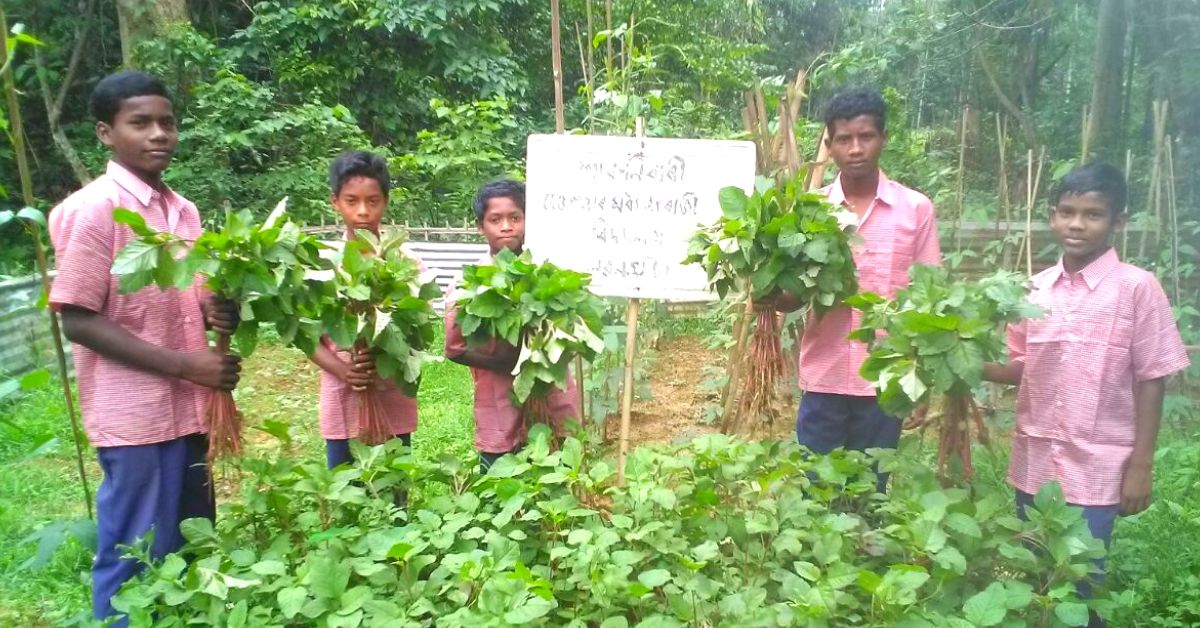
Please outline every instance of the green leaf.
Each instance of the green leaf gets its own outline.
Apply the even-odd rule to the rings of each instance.
[[[1054,606],[1055,617],[1064,624],[1068,626],[1087,626],[1090,620],[1089,615],[1089,611],[1087,605],[1079,602],[1062,602]]]
[[[27,206],[21,209],[16,213],[16,217],[27,221],[34,222],[40,225],[44,228],[47,226],[46,217],[43,212],[35,208]]]
[[[652,569],[641,573],[638,577],[639,582],[649,588],[653,589],[662,586],[671,580],[671,575],[669,571],[665,569]]]
[[[969,598],[964,605],[963,609],[966,619],[976,626],[993,626],[1002,622],[1007,614],[1007,594],[1003,584],[998,582],[993,582],[983,591],[977,593]]]
[[[115,223],[127,225],[138,237],[148,237],[156,235],[158,232],[151,228],[146,224],[145,219],[140,213],[122,208],[118,208],[113,211],[113,218]]]
[[[290,620],[299,612],[307,599],[307,589],[302,586],[296,586],[280,589],[277,595],[280,610],[286,618]]]
[[[21,377],[19,384],[22,390],[28,391],[43,387],[49,383],[51,379],[51,374],[48,369],[42,368],[30,372]]]
[[[735,186],[729,186],[721,189],[718,194],[718,200],[724,215],[727,219],[734,220],[740,220],[745,217],[748,198],[744,190]]]

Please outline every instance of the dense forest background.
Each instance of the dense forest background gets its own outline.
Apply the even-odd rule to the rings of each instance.
[[[1135,225],[1150,230],[1132,250],[1155,265],[1160,242],[1175,241],[1175,271],[1194,260],[1200,186],[1191,174],[1200,166],[1200,68],[1190,61],[1200,49],[1200,1],[1183,0],[561,0],[561,33],[567,128],[590,133],[632,133],[635,118],[643,116],[650,136],[726,138],[744,136],[745,91],[761,84],[769,112],[799,69],[809,73],[798,135],[812,157],[820,134],[820,108],[834,90],[849,83],[880,85],[891,105],[891,144],[884,164],[890,174],[934,197],[943,220],[1023,219],[1036,165],[1043,198],[1054,180],[1083,157],[1102,157],[1130,170]],[[461,224],[468,218],[470,193],[483,179],[521,172],[526,134],[554,131],[550,2],[517,0],[4,0],[7,18],[43,44],[17,47],[13,65],[35,170],[35,199],[21,199],[12,148],[0,142],[0,208],[49,207],[102,170],[106,154],[95,138],[86,100],[97,79],[125,64],[162,74],[175,91],[182,143],[168,179],[211,219],[228,207],[265,210],[286,194],[302,218],[314,224],[329,220],[325,172],[330,156],[349,147],[373,148],[388,155],[397,182],[390,218],[415,225]],[[24,273],[32,264],[21,232],[0,232],[0,274]]]

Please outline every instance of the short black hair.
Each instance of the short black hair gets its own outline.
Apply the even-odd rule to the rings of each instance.
[[[342,153],[335,158],[330,167],[329,180],[332,196],[337,197],[346,181],[353,177],[364,177],[374,179],[378,184],[384,196],[388,196],[391,188],[391,180],[386,160],[377,154],[368,151],[350,150]]]
[[[1065,195],[1078,195],[1094,192],[1101,194],[1107,198],[1111,204],[1110,210],[1113,216],[1119,216],[1125,213],[1128,193],[1125,177],[1121,170],[1111,164],[1101,161],[1094,161],[1077,166],[1062,179],[1053,197],[1053,204],[1057,205]]]
[[[838,120],[850,120],[862,115],[869,115],[874,118],[877,130],[881,133],[886,133],[886,104],[879,90],[871,88],[859,87],[851,87],[843,90],[835,94],[826,106],[824,120],[827,130],[832,131],[833,123]]]
[[[502,179],[489,182],[481,187],[474,198],[473,208],[477,222],[482,221],[486,212],[488,202],[495,198],[508,198],[524,212],[525,206],[525,184],[511,179]]]
[[[158,77],[139,71],[121,71],[107,76],[97,83],[90,96],[89,107],[92,114],[98,122],[112,124],[124,101],[138,96],[160,96],[174,102],[164,83]]]

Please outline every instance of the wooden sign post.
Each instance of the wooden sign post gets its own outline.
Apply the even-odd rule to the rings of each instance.
[[[618,460],[618,480],[623,481],[633,394],[633,371],[640,300],[649,299],[696,302],[713,300],[702,268],[682,265],[691,235],[702,225],[711,224],[721,215],[717,192],[729,185],[752,189],[756,155],[751,142],[607,136],[535,135],[529,137],[527,160],[527,247],[539,261],[549,259],[560,266],[591,274],[594,294],[629,298]]]

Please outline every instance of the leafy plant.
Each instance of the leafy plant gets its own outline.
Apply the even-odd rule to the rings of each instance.
[[[433,278],[422,278],[417,263],[403,252],[404,234],[400,232],[385,233],[381,238],[368,231],[358,229],[354,239],[347,241],[332,270],[311,272],[308,277],[332,275],[313,317],[322,321],[324,330],[336,345],[373,353],[378,375],[391,380],[411,397],[416,397],[422,368],[427,363],[442,359],[428,353],[436,333],[438,317],[430,302],[441,294]],[[359,410],[363,441],[369,444],[377,444],[391,437],[384,412],[374,388],[360,392]]]
[[[862,326],[851,333],[850,338],[871,344],[871,350],[861,369],[862,376],[877,388],[880,407],[893,416],[909,416],[918,405],[926,404],[935,396],[945,397],[945,410],[940,422],[939,471],[944,472],[949,453],[959,454],[965,474],[972,477],[969,422],[974,422],[980,439],[986,441],[987,431],[971,391],[982,382],[984,363],[1006,360],[1004,325],[1040,315],[1040,310],[1026,300],[1025,276],[1003,270],[976,281],[954,280],[947,269],[915,264],[910,271],[911,284],[897,292],[893,301],[873,293],[863,293],[845,301],[863,312]]]
[[[722,299],[731,292],[747,291],[748,300],[767,301],[785,292],[820,315],[857,291],[857,281],[850,242],[856,220],[852,215],[837,208],[818,192],[804,192],[804,176],[800,174],[779,184],[760,176],[751,195],[734,186],[720,190],[721,218],[714,224],[697,231],[690,241],[688,255],[684,262],[703,265],[710,285]],[[771,307],[759,309],[745,369],[740,415],[744,419],[764,416],[770,419],[784,365],[779,318]]]
[[[207,520],[188,520],[182,527],[188,546],[127,584],[113,602],[138,625],[180,626],[197,621],[213,625],[458,626],[861,625],[1085,625],[1089,606],[1074,591],[1104,547],[1090,536],[1078,509],[1069,508],[1052,485],[1037,497],[1029,522],[1011,515],[1011,495],[1003,489],[981,494],[939,489],[927,469],[904,467],[905,482],[886,498],[875,497],[871,460],[856,452],[809,458],[792,442],[742,442],[723,435],[705,436],[685,445],[635,449],[629,460],[625,488],[617,490],[609,461],[584,461],[583,444],[571,437],[551,453],[549,429],[539,425],[530,432],[530,446],[478,477],[455,460],[422,464],[396,443],[357,448],[353,467],[332,471],[313,461],[242,459],[244,500],[226,508],[215,527]],[[399,485],[439,486],[444,490],[410,504],[410,516],[400,519],[384,488]],[[1089,603],[1104,611],[1106,599]]]
[[[205,278],[206,285],[216,296],[239,303],[241,319],[234,340],[242,355],[250,355],[257,343],[260,323],[272,323],[284,341],[312,354],[322,331],[317,321],[301,319],[298,313],[317,309],[311,302],[316,295],[306,280],[306,270],[321,267],[320,243],[285,216],[286,199],[281,201],[261,225],[255,224],[249,211],[227,212],[224,228],[217,232],[204,232],[193,242],[149,227],[139,213],[124,209],[114,210],[114,220],[129,227],[137,237],[129,242],[114,258],[112,273],[120,276],[120,290],[124,293],[134,292],[153,284],[160,289],[185,288],[193,284],[197,273]],[[210,436],[210,457],[239,453],[241,449],[240,432],[241,416],[229,391],[213,391],[205,414]],[[228,353],[231,341],[229,335],[217,334],[217,352]]]
[[[590,275],[560,268],[549,262],[535,265],[528,251],[518,255],[506,249],[499,252],[491,265],[466,265],[460,287],[458,323],[468,344],[479,345],[493,339],[501,340],[519,348],[520,353],[514,372],[513,396],[518,404],[543,402],[552,388],[566,389],[569,365],[577,354],[589,363],[606,345],[601,337],[603,302],[588,291]],[[542,410],[534,413],[539,419],[547,418]]]

